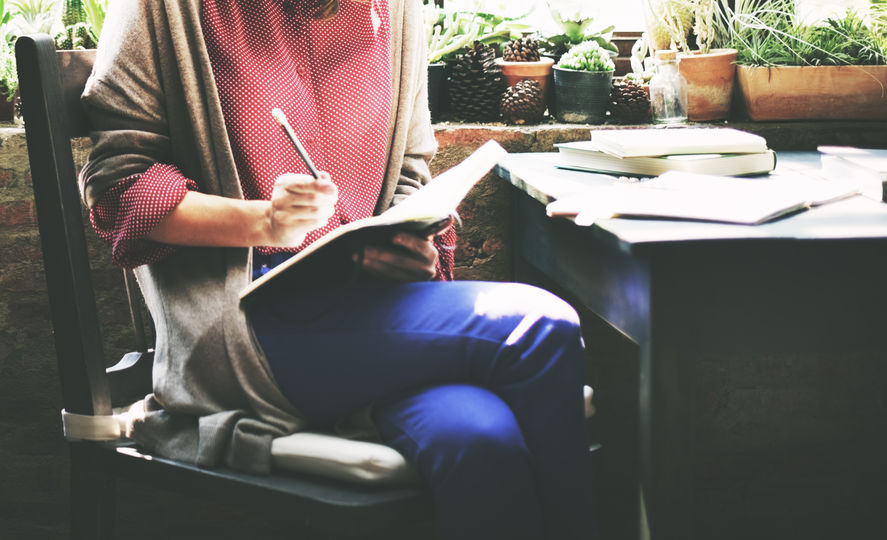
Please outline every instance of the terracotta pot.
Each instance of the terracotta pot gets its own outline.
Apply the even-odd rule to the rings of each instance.
[[[507,62],[498,57],[495,62],[501,66],[503,75],[508,85],[512,86],[523,80],[536,80],[540,84],[545,102],[548,103],[549,89],[553,84],[552,71],[554,60],[548,57],[542,57],[539,61],[527,62]]]
[[[679,65],[680,71],[687,82],[688,98],[688,121],[709,121],[725,119],[729,116],[735,77],[735,59],[738,52],[734,49],[712,49],[710,53],[702,54],[698,52],[679,53],[680,61]]]
[[[838,120],[883,120],[887,119],[887,66],[881,65],[866,66],[785,66],[765,67],[737,66],[737,77],[742,101],[751,120]]]

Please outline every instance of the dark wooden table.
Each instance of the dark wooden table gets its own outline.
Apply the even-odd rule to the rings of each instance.
[[[696,387],[699,362],[771,355],[831,354],[837,361],[863,351],[871,357],[887,359],[887,205],[861,196],[825,205],[762,225],[746,226],[667,220],[607,219],[583,228],[566,219],[546,217],[545,203],[577,191],[605,186],[614,180],[607,176],[556,169],[556,154],[512,154],[496,168],[496,173],[516,187],[513,226],[517,273],[525,266],[544,276],[637,344],[639,353],[638,464],[637,527],[630,527],[641,538],[690,540],[698,537],[699,463],[696,440],[701,388]],[[869,412],[877,423],[851,444],[871,444],[858,455],[876,455],[885,449],[884,386],[881,382],[880,411]],[[778,172],[815,173],[819,161],[816,153],[779,153]]]

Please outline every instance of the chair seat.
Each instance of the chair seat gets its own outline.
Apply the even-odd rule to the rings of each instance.
[[[286,516],[289,522],[346,537],[359,535],[371,531],[383,531],[391,524],[403,521],[406,515],[413,523],[433,520],[430,499],[427,491],[417,486],[403,486],[359,484],[300,473],[298,475],[283,471],[267,476],[258,476],[225,468],[205,469],[189,464],[145,453],[129,443],[111,442],[83,442],[71,444],[83,451],[96,453],[104,463],[109,463],[117,477],[209,501],[275,517]]]

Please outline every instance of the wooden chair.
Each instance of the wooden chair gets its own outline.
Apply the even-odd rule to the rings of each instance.
[[[65,411],[79,415],[109,417],[112,410],[150,392],[153,352],[141,329],[140,310],[130,305],[136,329],[136,351],[126,355],[116,366],[105,369],[96,304],[92,284],[70,138],[88,135],[89,123],[78,102],[94,60],[94,51],[57,51],[48,35],[21,37],[15,44],[27,141],[52,318],[56,351]],[[430,521],[432,513],[429,495],[419,487],[352,484],[324,477],[280,472],[270,476],[255,476],[224,469],[205,469],[150,454],[122,441],[70,441],[72,536],[78,539],[104,539],[113,537],[115,484],[117,478],[265,514],[275,519],[333,536],[385,535],[401,526],[413,528],[417,522]]]

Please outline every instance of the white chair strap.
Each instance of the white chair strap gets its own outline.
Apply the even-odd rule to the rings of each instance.
[[[121,435],[121,426],[116,415],[104,416],[85,415],[70,413],[63,409],[62,411],[62,419],[65,438],[69,440],[89,440],[98,441],[119,439]]]
[[[583,387],[583,391],[585,406],[585,417],[590,418],[594,415],[596,411],[595,407],[592,402],[594,392],[592,387],[586,385]]]

